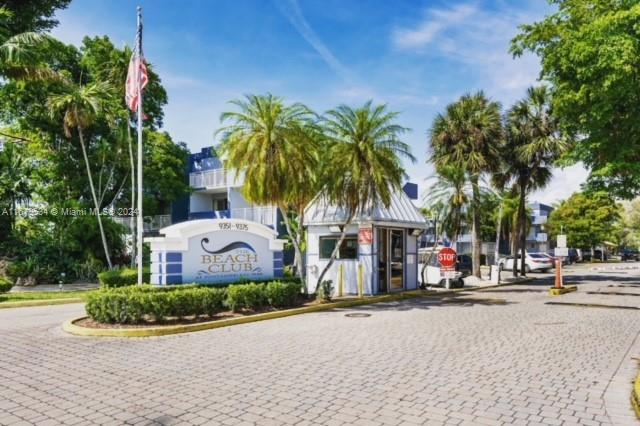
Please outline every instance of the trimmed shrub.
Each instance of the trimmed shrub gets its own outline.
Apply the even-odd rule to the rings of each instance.
[[[190,285],[155,287],[150,285],[117,287],[111,288],[105,287],[98,291],[89,295],[85,307],[87,314],[96,321],[104,323],[133,324],[152,319],[160,323],[168,318],[182,318],[192,316],[207,316],[212,317],[224,310],[225,306],[236,312],[244,309],[251,310],[259,309],[268,305],[277,308],[294,306],[300,294],[301,286],[298,282],[292,281],[286,282],[274,281],[263,284],[256,283],[232,285],[224,288]]]
[[[227,305],[232,311],[237,312],[243,309],[247,309],[254,310],[263,307],[267,302],[267,298],[266,285],[251,283],[252,284],[235,285],[227,287]]]
[[[157,288],[147,285],[118,288],[106,288],[89,295],[85,307],[87,314],[96,321],[104,323],[135,324],[147,319],[153,319],[160,322],[169,317],[182,318],[188,316],[215,315],[223,310],[223,302],[226,293],[225,289],[199,287],[183,287]]]
[[[137,270],[130,268],[124,268],[122,269],[105,271],[98,274],[98,277],[101,287],[110,288],[114,288],[133,285],[137,284]],[[150,283],[150,272],[149,268],[144,268],[143,273],[143,283]]]
[[[0,277],[0,293],[5,293],[10,291],[13,286],[13,283],[7,279],[3,277]]]
[[[269,305],[278,308],[288,307],[294,305],[301,292],[301,284],[292,282],[285,283],[277,281],[267,284],[265,289],[267,298]]]

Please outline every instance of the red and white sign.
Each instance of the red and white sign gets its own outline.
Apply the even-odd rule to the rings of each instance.
[[[456,251],[451,248],[446,247],[439,251],[438,256],[438,261],[443,269],[451,269],[455,267],[457,260],[457,256]]]
[[[371,245],[373,240],[373,232],[372,227],[361,227],[359,228],[358,237],[358,243],[361,245]]]

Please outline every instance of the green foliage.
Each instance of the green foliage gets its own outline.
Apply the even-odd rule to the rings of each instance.
[[[98,277],[101,287],[110,288],[129,286],[137,284],[137,270],[130,268],[123,268],[121,269],[105,271],[98,274]],[[150,271],[148,267],[143,270],[143,283],[150,283]]]
[[[559,10],[536,23],[521,26],[521,33],[513,39],[511,49],[513,55],[520,55],[529,50],[540,57],[542,66],[541,78],[550,82],[553,87],[553,110],[566,132],[579,137],[568,161],[583,161],[592,170],[589,180],[592,189],[607,189],[615,196],[630,198],[640,193],[640,162],[637,154],[640,149],[640,122],[637,112],[640,108],[640,98],[631,94],[637,93],[640,76],[640,2],[627,0],[577,0],[569,1],[553,0]]]
[[[188,316],[199,316],[204,315],[213,316],[222,311],[225,289],[201,287],[176,287],[168,289],[159,289],[149,286],[132,286],[123,288],[109,289],[104,289],[91,294],[87,299],[85,308],[90,318],[103,323],[134,324],[150,319],[161,322],[168,317],[182,318]]]
[[[11,17],[6,24],[6,28],[10,34],[16,34],[31,31],[41,31],[51,29],[58,25],[58,21],[53,17],[57,9],[65,9],[72,0],[4,0],[1,6],[11,12]]]
[[[252,284],[234,285],[227,287],[227,305],[232,311],[237,312],[246,309],[258,309],[263,307],[268,303],[267,299],[266,286],[261,284],[250,283]]]
[[[568,199],[564,201],[551,213],[548,224],[549,233],[553,238],[562,232],[566,234],[569,246],[579,248],[592,248],[606,241],[616,240],[614,234],[615,226],[620,219],[621,206],[617,204],[610,194],[604,192],[586,193],[575,193]]]
[[[500,103],[489,100],[482,91],[472,94],[463,95],[459,100],[447,106],[444,113],[437,115],[433,122],[429,136],[431,148],[431,156],[430,161],[441,171],[448,167],[466,174],[471,188],[471,197],[470,208],[473,239],[472,255],[473,261],[473,274],[480,277],[481,225],[480,211],[481,205],[481,192],[480,181],[483,174],[494,172],[498,169],[503,138],[503,130]]]
[[[13,283],[6,278],[0,276],[0,294],[9,292],[13,286]]]
[[[323,280],[318,287],[316,291],[316,298],[322,303],[326,303],[331,301],[334,288],[332,280]]]
[[[275,281],[263,284],[235,284],[228,287],[183,286],[154,287],[149,285],[114,288],[104,288],[87,296],[86,311],[91,318],[102,323],[134,324],[149,320],[161,322],[169,318],[181,318],[206,315],[212,317],[224,310],[225,306],[234,311],[247,310],[255,310],[268,306],[276,308],[285,308],[295,305],[300,293],[300,284],[296,282],[286,282]]]
[[[301,287],[299,283],[295,282],[284,282],[277,281],[268,283],[265,287],[266,297],[269,305],[278,308],[286,307],[294,305],[301,292]]]
[[[144,146],[145,151],[144,164],[144,182],[148,189],[145,192],[145,197],[143,209],[146,215],[164,214],[170,207],[170,203],[188,194],[190,190],[188,182],[187,169],[189,151],[184,143],[175,143],[167,132],[145,132],[146,138]]]

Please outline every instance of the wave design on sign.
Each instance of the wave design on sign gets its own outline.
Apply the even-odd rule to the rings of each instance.
[[[255,253],[256,253],[255,249],[252,246],[245,242],[236,241],[225,246],[218,250],[210,250],[205,247],[205,244],[209,244],[209,239],[204,237],[201,241],[201,246],[204,251],[210,254],[219,254],[228,252],[237,249],[247,249]]]

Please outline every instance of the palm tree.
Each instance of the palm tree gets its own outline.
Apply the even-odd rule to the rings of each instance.
[[[4,143],[0,149],[0,199],[4,199],[8,200],[12,210],[10,217],[11,230],[15,228],[15,223],[17,203],[29,199],[31,192],[31,188],[29,178],[33,169],[26,157],[21,152],[16,144],[12,143]]]
[[[12,34],[8,26],[9,21],[13,15],[11,11],[4,7],[0,7],[0,74],[5,77],[23,80],[59,79],[60,75],[54,71],[47,65],[43,61],[40,54],[49,44],[56,41],[48,35],[36,32],[25,32],[17,34]]]
[[[227,166],[244,175],[243,195],[251,203],[277,206],[281,213],[287,232],[291,236],[297,262],[296,269],[299,277],[304,281],[304,269],[302,265],[302,218],[299,212],[306,203],[315,193],[315,174],[317,170],[318,158],[319,132],[315,122],[316,116],[310,109],[299,103],[285,105],[281,98],[268,94],[263,96],[249,95],[242,100],[231,101],[240,111],[222,113],[220,121],[229,125],[218,130],[222,135],[222,141],[219,149]],[[289,218],[289,214],[291,207],[298,215],[298,231],[295,236]]]
[[[520,275],[526,275],[525,256],[527,229],[526,199],[529,192],[545,187],[549,182],[552,176],[552,169],[556,161],[569,147],[568,141],[560,135],[558,122],[552,114],[550,100],[550,93],[546,86],[529,87],[526,97],[518,102],[508,111],[506,119],[506,142],[502,164],[504,169],[499,173],[498,179],[502,184],[511,183],[515,187],[519,196],[518,215],[518,236],[521,261],[520,268]]]
[[[472,242],[473,275],[480,277],[480,257],[481,247],[479,207],[481,203],[480,178],[485,173],[491,172],[497,167],[503,136],[501,117],[500,111],[501,107],[499,103],[491,101],[481,91],[474,94],[466,94],[457,101],[447,106],[444,114],[439,114],[434,120],[430,133],[430,141],[432,153],[430,160],[438,167],[447,166],[458,168],[466,171],[472,190],[472,196],[470,208],[472,227]]]
[[[100,117],[104,116],[112,99],[112,87],[103,81],[86,85],[78,85],[71,83],[64,84],[64,93],[51,95],[48,100],[47,105],[51,115],[55,120],[61,113],[64,132],[67,138],[71,138],[74,128],[77,132],[84,160],[91,193],[93,200],[106,259],[109,269],[113,267],[110,257],[109,251],[100,213],[100,205],[96,193],[84,135],[84,131]]]
[[[415,161],[408,145],[400,140],[400,135],[409,130],[395,123],[398,113],[388,111],[386,105],[373,106],[370,100],[361,107],[353,109],[345,104],[327,112],[323,120],[323,127],[330,144],[327,154],[328,161],[324,168],[322,197],[345,212],[346,218],[340,237],[318,279],[316,287],[321,283],[325,275],[334,262],[354,217],[359,214],[369,214],[379,203],[386,207],[390,205],[392,191],[401,191],[401,181],[405,176],[400,157]]]
[[[425,205],[430,206],[440,205],[444,210],[442,215],[442,228],[446,233],[450,240],[454,243],[462,231],[465,209],[469,202],[470,196],[469,186],[464,169],[457,168],[452,166],[441,166],[431,178],[436,180],[427,191],[425,199]]]

